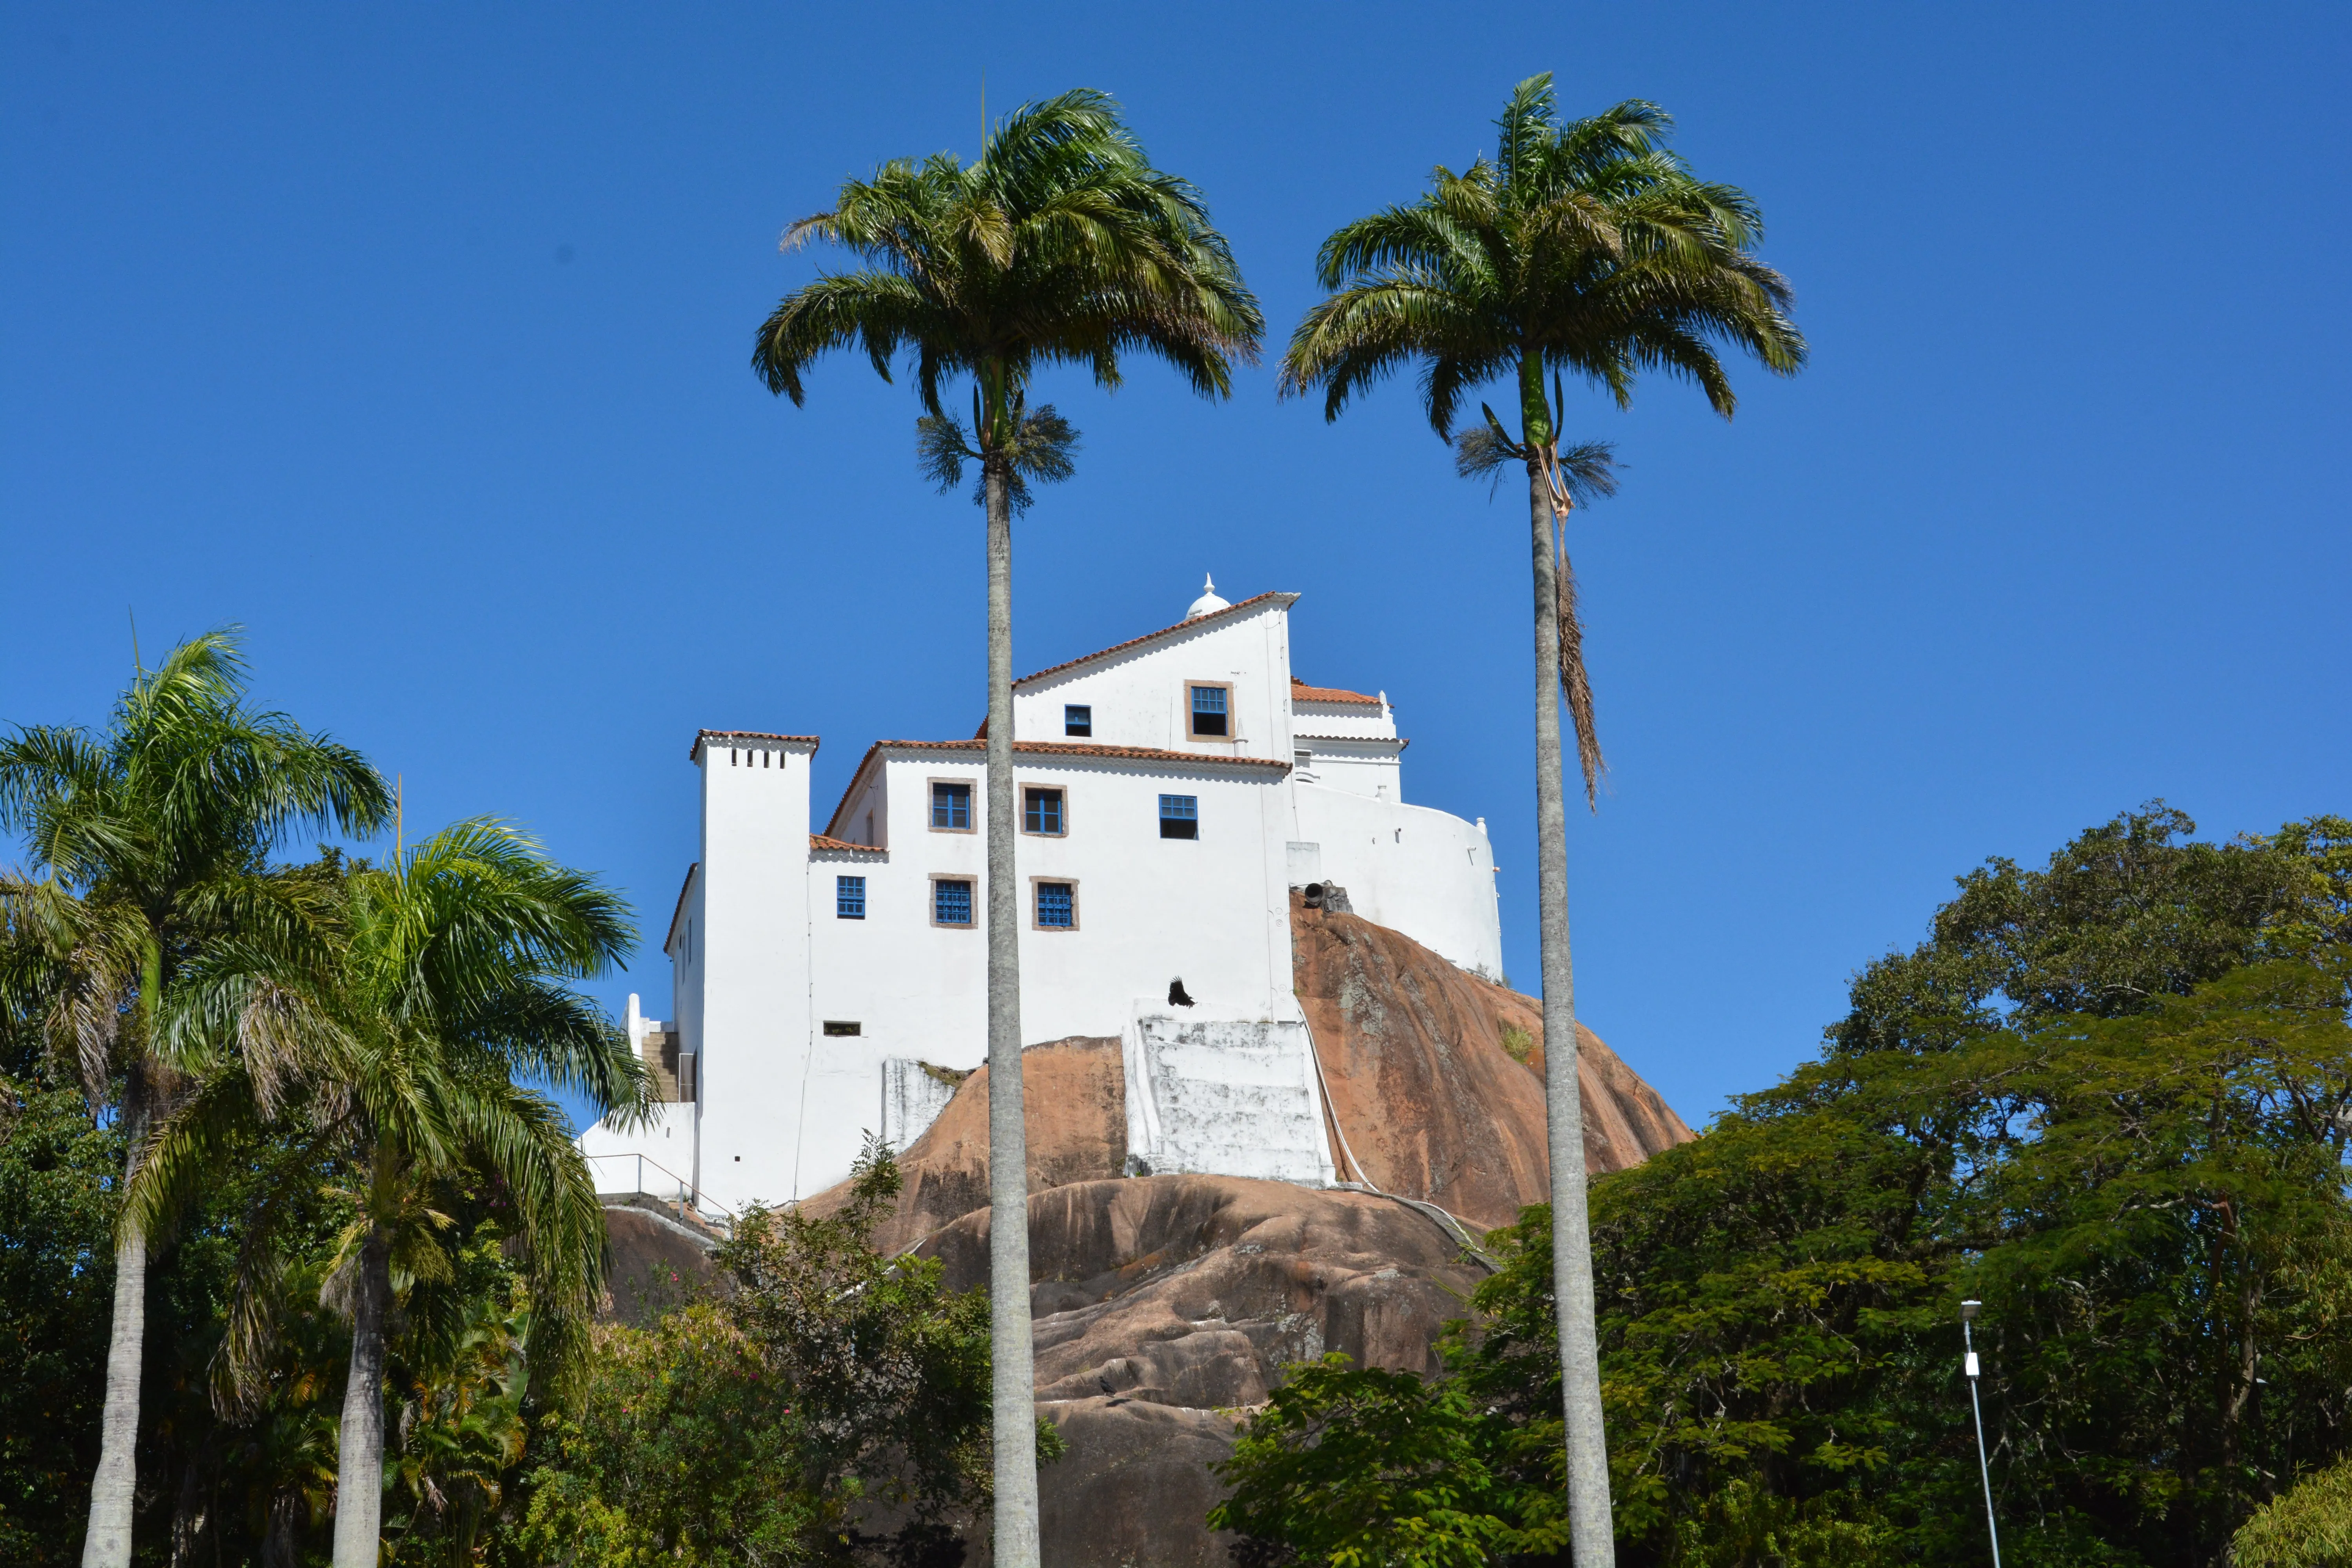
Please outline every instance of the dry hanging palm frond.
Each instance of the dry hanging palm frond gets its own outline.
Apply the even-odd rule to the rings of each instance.
[[[1560,682],[1576,733],[1579,759],[1586,788],[1589,809],[1597,811],[1597,783],[1606,767],[1595,730],[1591,691],[1581,649],[1582,633],[1573,572],[1564,548],[1555,540],[1555,566]]]
[[[1559,679],[1574,726],[1589,808],[1597,812],[1597,784],[1606,767],[1595,732],[1592,699],[1581,648],[1582,634],[1573,573],[1565,550],[1565,525],[1576,503],[1614,496],[1618,487],[1613,447],[1604,442],[1583,443],[1563,449],[1557,442],[1532,444],[1513,441],[1490,406],[1480,404],[1485,425],[1466,429],[1454,438],[1457,474],[1465,478],[1488,477],[1498,486],[1503,470],[1512,460],[1528,464],[1539,475],[1552,510]],[[1559,381],[1555,376],[1554,401],[1559,403]]]

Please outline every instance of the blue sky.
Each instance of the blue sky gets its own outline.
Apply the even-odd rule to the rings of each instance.
[[[976,150],[981,107],[1090,84],[1118,95],[1156,161],[1202,186],[1280,340],[1313,297],[1313,249],[1329,229],[1481,151],[1510,84],[1549,68],[1572,112],[1641,95],[1668,107],[1694,165],[1759,197],[1815,357],[1793,381],[1743,371],[1732,424],[1673,383],[1643,385],[1630,414],[1571,391],[1573,434],[1618,442],[1627,482],[1575,535],[1612,792],[1570,837],[1580,1014],[1696,1123],[1810,1055],[1856,966],[1918,936],[1953,876],[1991,854],[2037,860],[2078,828],[2162,795],[2221,836],[2352,805],[2344,675],[2352,657],[2343,479],[2352,14],[2336,7],[1979,6],[1150,7],[55,6],[0,12],[0,721],[99,721],[130,669],[130,610],[148,647],[228,622],[246,626],[258,694],[404,776],[412,825],[502,814],[627,891],[650,939],[634,971],[598,988],[667,1009],[658,936],[696,842],[689,736],[701,725],[818,732],[824,805],[872,738],[967,735],[984,704],[979,516],[912,473],[912,395],[845,360],[817,373],[805,411],[771,398],[745,369],[752,328],[819,260],[776,254],[777,231],[885,156]],[[1388,691],[1410,736],[1407,798],[1489,820],[1498,849],[1508,966],[1523,985],[1536,973],[1523,513],[1456,479],[1400,383],[1329,426],[1254,369],[1215,406],[1140,362],[1115,396],[1065,375],[1044,387],[1085,432],[1079,477],[1042,497],[1016,540],[1016,664],[1036,668],[1176,619],[1207,570],[1228,596],[1295,589],[1294,658],[1309,681]]]

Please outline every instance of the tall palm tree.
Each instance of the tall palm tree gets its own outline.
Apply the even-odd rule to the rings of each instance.
[[[414,1284],[450,1279],[436,1194],[453,1182],[493,1183],[509,1206],[530,1290],[534,1375],[561,1375],[574,1363],[602,1279],[604,1230],[593,1180],[556,1105],[518,1078],[573,1089],[625,1126],[649,1111],[649,1079],[616,1027],[565,982],[603,973],[631,942],[626,906],[592,879],[554,864],[533,841],[500,824],[473,820],[441,831],[382,868],[360,866],[344,877],[324,940],[220,942],[190,964],[163,1029],[162,1051],[199,1084],[157,1131],[126,1203],[135,1215],[159,1215],[266,1119],[306,1117],[310,1148],[354,1172],[353,1210],[327,1293],[350,1317],[352,1340],[338,1447],[333,1559],[337,1568],[375,1568],[383,1507],[384,1365],[388,1312]],[[246,1225],[238,1307],[228,1346],[232,1376],[267,1358],[279,1254],[270,1234],[278,1205],[266,1200]]]
[[[1654,370],[1694,381],[1726,418],[1736,403],[1716,345],[1731,344],[1780,374],[1801,367],[1806,345],[1789,316],[1786,281],[1750,253],[1762,230],[1756,205],[1736,188],[1700,181],[1661,143],[1672,122],[1655,105],[1631,100],[1588,119],[1561,123],[1548,73],[1520,82],[1500,119],[1498,153],[1459,174],[1439,167],[1422,198],[1349,224],[1326,239],[1318,263],[1328,297],[1309,310],[1290,341],[1281,375],[1286,395],[1323,389],[1327,419],[1336,419],[1353,395],[1411,363],[1419,364],[1424,413],[1440,437],[1452,440],[1464,395],[1490,379],[1515,377],[1519,399],[1516,436],[1491,411],[1455,444],[1465,475],[1496,473],[1508,461],[1522,464],[1528,482],[1534,596],[1541,956],[1549,1157],[1569,1492],[1575,1562],[1587,1568],[1614,1558],[1595,1328],[1566,885],[1565,813],[1559,707],[1564,691],[1575,721],[1590,805],[1600,764],[1563,529],[1573,500],[1612,488],[1606,447],[1559,447],[1560,372],[1580,374],[1626,405],[1639,373]]]
[[[173,1080],[152,1055],[161,1006],[183,968],[208,944],[232,936],[289,932],[308,921],[299,887],[270,872],[267,856],[294,829],[317,826],[371,833],[388,816],[388,795],[378,773],[354,751],[247,703],[236,635],[221,631],[181,645],[154,669],[139,669],[103,733],[52,725],[24,728],[0,741],[0,827],[24,837],[29,868],[0,876],[0,915],[9,930],[10,962],[0,965],[0,982],[45,1018],[53,1050],[78,1068],[93,1105],[104,1105],[119,1071],[122,1088],[111,1109],[126,1139],[126,1179],[138,1168],[148,1131],[167,1102]],[[83,1552],[84,1568],[122,1568],[130,1562],[149,1226],[126,1209],[116,1237],[116,1277],[100,1445]]]
[[[784,297],[757,333],[751,365],[773,392],[803,402],[803,371],[828,351],[858,347],[886,381],[901,354],[911,360],[925,416],[919,425],[919,459],[943,489],[960,483],[965,460],[976,460],[987,526],[988,598],[987,858],[987,996],[992,1214],[991,1280],[995,1487],[995,1561],[1004,1568],[1029,1568],[1037,1562],[1034,1433],[1018,978],[1010,613],[1011,517],[1027,505],[1030,483],[1066,478],[1076,435],[1050,405],[1028,406],[1034,374],[1044,365],[1079,364],[1104,388],[1119,385],[1122,350],[1164,359],[1205,397],[1229,395],[1231,362],[1254,358],[1264,322],[1196,189],[1152,166],[1108,96],[1083,89],[1017,110],[985,136],[979,158],[968,166],[949,153],[885,163],[871,179],[845,182],[833,206],[786,229],[783,248],[822,240],[844,247],[868,265],[821,278]],[[975,390],[969,430],[940,402],[943,382],[969,375]]]

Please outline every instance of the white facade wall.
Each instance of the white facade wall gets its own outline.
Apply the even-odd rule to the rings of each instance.
[[[1318,784],[1376,800],[1402,803],[1402,741],[1343,739],[1301,736],[1297,741],[1300,783]]]
[[[1245,755],[1288,763],[1292,759],[1287,614],[1297,595],[1276,594],[1258,596],[1213,619],[1172,629],[1137,647],[1117,649],[1018,681],[1014,688],[1015,736],[1024,741],[1065,741],[1064,710],[1068,704],[1086,704],[1093,710],[1092,743],[1162,749],[1202,756]],[[1189,730],[1189,686],[1194,682],[1232,684],[1234,709],[1232,736],[1223,741],[1194,740]]]
[[[694,1189],[692,1172],[697,1129],[694,1103],[670,1103],[656,1106],[650,1125],[624,1134],[600,1121],[582,1135],[581,1146],[589,1162],[597,1191],[604,1193],[645,1193],[673,1201],[689,1196]]]
[[[1125,1035],[1140,1058],[1139,1018],[1169,1017],[1161,1068],[1184,1164],[1270,1158],[1292,1179],[1328,1180],[1318,1128],[1286,1033],[1299,1017],[1292,988],[1288,889],[1307,879],[1343,885],[1358,914],[1401,931],[1461,965],[1498,976],[1502,965],[1490,855],[1482,826],[1402,801],[1401,742],[1387,702],[1295,700],[1287,628],[1294,594],[1270,594],[1015,683],[1016,784],[1063,791],[1066,833],[1021,836],[1018,849],[1024,1041]],[[699,1101],[665,1109],[651,1130],[625,1135],[601,1125],[583,1136],[605,1191],[617,1157],[641,1155],[727,1209],[805,1197],[845,1177],[869,1128],[907,1142],[938,1109],[903,1080],[896,1113],[885,1112],[887,1074],[916,1061],[969,1069],[985,1060],[984,905],[964,929],[932,922],[931,881],[944,874],[985,886],[983,742],[880,742],[869,752],[817,841],[810,837],[810,738],[706,731],[694,750],[702,778],[702,856],[687,879],[665,946],[673,963],[672,1026],[698,1067]],[[931,782],[971,784],[973,831],[936,831],[929,822]],[[1231,688],[1227,736],[1193,737],[1189,688],[1204,682]],[[1034,882],[1041,878],[1076,884],[1076,929],[1035,926]],[[1197,797],[1199,837],[1160,837],[1161,794]],[[838,918],[836,878],[865,878],[865,918]],[[1066,736],[1065,706],[1091,709],[1091,735]],[[1170,1007],[1169,986],[1180,978],[1198,1010]],[[1259,1035],[1200,1034],[1214,1019]],[[1161,756],[1089,754],[1099,748],[1150,749]],[[1235,1093],[1256,1110],[1216,1110]]]
[[[1322,879],[1345,888],[1353,913],[1408,935],[1458,965],[1499,981],[1503,972],[1492,850],[1482,826],[1434,809],[1380,800],[1327,785],[1294,784],[1298,840],[1318,845]]]
[[[1342,702],[1320,700],[1293,693],[1294,731],[1301,737],[1323,737],[1349,740],[1395,740],[1397,736],[1392,711],[1383,694],[1369,702]]]
[[[1059,838],[1024,834],[1017,844],[1024,1039],[1031,1044],[1074,1036],[1118,1037],[1139,1000],[1165,1010],[1169,984],[1179,978],[1198,1001],[1238,1011],[1291,1010],[1286,849],[1288,804],[1279,766],[1160,762],[1022,752],[1016,755],[1017,784],[1062,790],[1068,831]],[[845,1173],[866,1130],[874,1129],[884,1060],[896,1057],[971,1069],[986,1060],[984,905],[968,928],[933,924],[931,881],[941,875],[971,880],[985,899],[984,756],[977,742],[950,746],[882,748],[879,786],[859,792],[887,825],[887,851],[818,849],[811,854],[815,1037],[809,1055],[800,1190],[761,1193],[771,1201],[808,1194]],[[936,780],[971,784],[974,830],[933,830],[929,826],[929,786]],[[1076,927],[1066,931],[1035,927],[1033,882],[1041,878],[1076,885]],[[1199,801],[1200,837],[1189,841],[1159,837],[1160,793],[1192,795]],[[838,918],[835,877],[866,878],[866,918]],[[858,1026],[857,1036],[824,1035],[824,1021]],[[717,1167],[709,1190],[728,1199]]]
[[[955,1094],[958,1081],[937,1072],[917,1058],[885,1058],[882,1062],[878,1134],[893,1150],[903,1150],[914,1142],[937,1118]]]
[[[810,993],[808,814],[814,739],[707,733],[695,750],[702,782],[702,853],[687,902],[694,948],[677,1011],[683,1049],[698,1052],[698,1187],[733,1209],[753,1197],[778,1199],[793,1194],[800,1172],[798,1134],[806,1121]]]

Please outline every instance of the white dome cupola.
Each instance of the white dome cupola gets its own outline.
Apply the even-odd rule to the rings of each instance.
[[[1199,618],[1231,607],[1228,602],[1215,594],[1213,577],[1204,574],[1204,592],[1189,606],[1185,618],[1189,620]]]

